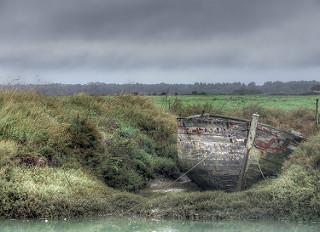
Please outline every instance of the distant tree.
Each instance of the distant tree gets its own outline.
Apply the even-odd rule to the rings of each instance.
[[[42,93],[43,94],[51,96],[72,95],[83,92],[93,95],[117,95],[127,93],[143,95],[186,95],[191,94],[195,95],[200,94],[257,94],[261,93],[265,94],[290,95],[296,95],[307,94],[311,92],[315,92],[320,93],[320,82],[316,81],[298,81],[284,82],[276,81],[274,82],[266,82],[262,85],[258,85],[253,82],[246,84],[238,82],[230,83],[207,83],[199,82],[192,84],[168,84],[164,83],[154,84],[141,84],[137,83],[131,84],[110,84],[95,82],[96,83],[82,84],[34,84],[26,85],[20,84],[0,85],[0,90],[10,89],[17,90],[30,90]]]
[[[314,85],[311,89],[311,91],[315,92],[319,92],[320,94],[320,84],[316,85]]]
[[[256,88],[256,83],[255,82],[251,82],[248,84],[248,88]]]

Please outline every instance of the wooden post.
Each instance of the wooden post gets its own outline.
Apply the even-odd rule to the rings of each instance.
[[[316,114],[315,118],[316,122],[316,127],[319,128],[319,99],[316,99],[316,113],[315,116]]]
[[[254,114],[253,113],[252,118],[250,125],[250,128],[247,139],[246,148],[247,150],[243,159],[241,170],[240,172],[238,185],[237,189],[238,191],[243,190],[245,186],[244,187],[245,174],[247,167],[249,156],[250,151],[254,145],[255,138],[256,134],[256,131],[258,123],[259,116],[258,114]]]

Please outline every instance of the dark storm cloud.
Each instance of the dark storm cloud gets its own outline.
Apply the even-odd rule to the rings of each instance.
[[[124,39],[131,38],[142,39],[146,37],[153,37],[162,36],[166,38],[187,36],[191,38],[208,37],[227,34],[233,35],[246,33],[261,27],[268,27],[292,17],[309,2],[305,1],[302,5],[300,0],[290,0],[284,1],[272,0],[186,0],[88,0],[27,0],[13,0],[9,1],[2,1],[3,8],[1,16],[2,31],[10,37],[16,35],[28,38],[45,38],[49,37],[60,38],[77,38],[102,39],[117,37]]]
[[[158,0],[18,0],[0,0],[0,69],[13,70],[46,70],[93,69],[106,70],[129,69],[148,69],[153,66],[162,69],[182,69],[188,67],[199,68],[203,67],[246,68],[258,69],[273,68],[279,69],[312,68],[320,66],[320,50],[318,43],[320,28],[317,24],[320,20],[320,5],[318,0]]]

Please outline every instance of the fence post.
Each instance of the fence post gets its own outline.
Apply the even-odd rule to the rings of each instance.
[[[258,123],[259,116],[258,114],[254,114],[253,113],[252,118],[250,125],[250,128],[247,139],[246,148],[247,151],[246,152],[243,161],[242,160],[242,165],[240,173],[239,178],[237,189],[238,191],[243,190],[245,186],[244,187],[245,173],[247,168],[249,156],[250,151],[254,145],[255,138],[256,134],[256,131]]]
[[[316,127],[319,128],[319,99],[316,99],[316,112],[315,117]]]

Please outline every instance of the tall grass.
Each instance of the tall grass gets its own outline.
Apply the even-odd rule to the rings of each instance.
[[[262,107],[261,105],[257,104],[252,104],[237,110],[230,112],[230,114],[239,117],[250,119],[253,113],[258,113],[260,116],[259,120],[264,123],[268,124],[281,129],[288,130],[294,129],[295,130],[302,133],[304,136],[308,137],[316,134],[318,130],[315,125],[315,115],[314,111],[310,109],[302,108],[294,109],[289,111],[285,110],[275,109]]]

